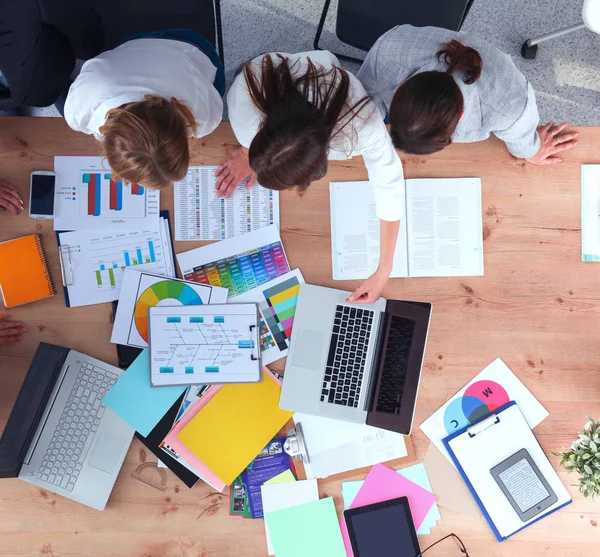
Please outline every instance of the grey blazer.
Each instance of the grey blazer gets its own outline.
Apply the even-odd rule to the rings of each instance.
[[[454,142],[474,142],[484,140],[492,133],[505,142],[512,155],[519,158],[532,157],[540,148],[540,139],[536,129],[539,122],[539,118],[533,89],[508,56],[484,40],[461,33],[433,27],[418,28],[408,25],[401,25],[394,28],[380,37],[370,51],[357,75],[383,114],[388,113],[393,96],[397,87],[410,77],[424,71],[445,71],[447,64],[438,61],[435,55],[444,43],[454,39],[477,50],[483,61],[482,75],[473,85],[466,85],[462,80],[462,72],[455,72],[454,77],[464,97],[464,117],[459,123],[452,138]]]

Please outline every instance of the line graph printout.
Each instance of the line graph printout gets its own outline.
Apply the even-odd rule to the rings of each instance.
[[[229,198],[217,197],[215,189],[217,166],[193,166],[188,169],[187,178],[174,184],[175,224],[175,240],[221,240],[244,234],[271,225],[279,225],[279,192],[267,189],[257,185],[247,190],[245,181],[240,184]]]
[[[175,307],[159,306],[149,309],[149,341],[151,361],[151,381],[153,386],[245,382],[255,382],[260,380],[260,351],[258,345],[258,308],[256,304],[225,304],[199,307]]]
[[[153,190],[149,190],[138,184],[129,184],[112,178],[112,172],[102,157],[55,157],[55,171],[57,175],[55,198],[55,215],[54,230],[108,229],[135,230],[159,227],[159,206],[160,192]]]

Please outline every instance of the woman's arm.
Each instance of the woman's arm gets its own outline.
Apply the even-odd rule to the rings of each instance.
[[[371,276],[355,289],[353,293],[348,297],[347,302],[362,303],[374,303],[380,296],[392,272],[394,256],[400,224],[400,221],[390,221],[380,220],[380,258],[378,268]]]

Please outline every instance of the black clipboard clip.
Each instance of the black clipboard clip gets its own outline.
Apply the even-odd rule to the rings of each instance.
[[[482,433],[488,429],[500,423],[500,416],[496,414],[491,414],[491,415],[479,422],[470,427],[467,428],[467,432],[470,438],[473,438]]]
[[[257,329],[257,325],[251,325],[249,326],[250,336],[250,344],[252,352],[251,353],[251,360],[254,361],[260,360],[258,355],[255,356],[254,349],[259,350],[260,350],[259,343],[258,335],[256,335],[257,337],[255,342],[253,331]]]

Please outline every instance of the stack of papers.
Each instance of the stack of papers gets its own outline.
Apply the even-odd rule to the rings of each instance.
[[[423,463],[420,463],[397,471],[396,473],[424,489],[433,495],[433,491]],[[431,507],[417,531],[419,535],[430,534],[432,528],[436,526],[441,517],[437,503],[434,501]],[[365,481],[342,482],[342,495],[345,509],[349,509]]]

